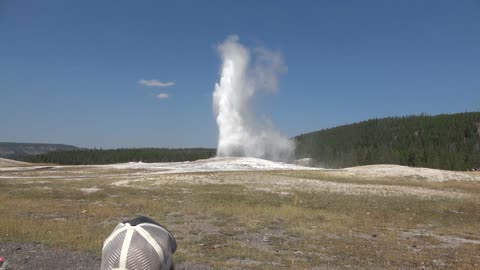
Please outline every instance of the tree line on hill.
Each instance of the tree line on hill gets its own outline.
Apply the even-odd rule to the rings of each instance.
[[[383,163],[454,170],[467,170],[480,168],[480,112],[448,114],[432,116],[424,115],[400,117],[392,117],[381,119],[373,119],[358,123],[346,125],[296,136],[296,158],[312,158],[317,165],[334,168]]]
[[[51,151],[55,151],[74,150],[79,148],[72,145],[58,144],[34,143],[22,143],[4,142],[0,142],[0,157],[4,158],[13,159],[19,159],[26,156],[46,153]]]
[[[33,155],[22,158],[23,161],[38,163],[52,163],[64,165],[80,165],[103,164],[108,164],[130,162],[172,162],[189,161],[210,158],[216,155],[216,150],[208,148],[180,148],[176,149],[164,148],[123,148],[119,149],[83,149],[67,151],[54,151],[38,155]]]
[[[296,159],[312,158],[314,165],[332,168],[336,168],[383,163],[454,170],[468,170],[474,168],[480,170],[480,111],[470,113],[446,114],[433,116],[423,115],[375,119],[299,135],[294,138],[296,145]],[[210,158],[216,156],[216,150],[211,148],[183,148],[178,149],[160,148],[145,148],[99,149],[72,149],[55,150],[60,145],[44,145],[3,143],[4,148],[13,153],[25,153],[16,159],[31,162],[70,165],[106,164],[128,162],[166,162],[189,161]],[[54,149],[50,152],[25,156],[26,153],[32,153],[32,148],[36,151]]]

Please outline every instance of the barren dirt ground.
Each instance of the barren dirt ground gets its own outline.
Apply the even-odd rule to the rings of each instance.
[[[16,269],[98,269],[102,243],[118,222],[139,215],[151,216],[171,230],[177,238],[179,248],[175,255],[177,269],[436,269],[480,269],[480,172],[455,172],[390,165],[375,165],[335,170],[314,169],[248,158],[227,158],[180,163],[161,163],[153,164],[133,163],[97,166],[32,166],[2,161],[6,166],[0,166],[0,254]]]

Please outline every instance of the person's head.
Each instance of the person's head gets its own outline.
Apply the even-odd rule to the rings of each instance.
[[[104,242],[102,252],[102,257],[101,270],[108,270],[166,270],[174,269],[173,262],[173,254],[176,250],[176,241],[173,235],[167,230],[159,224],[147,217],[140,217],[120,223],[119,223],[111,234]]]

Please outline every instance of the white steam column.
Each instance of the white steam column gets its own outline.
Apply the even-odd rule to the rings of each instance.
[[[214,109],[219,130],[219,137],[217,151],[217,156],[255,157],[278,161],[290,161],[293,157],[294,143],[286,137],[277,132],[268,121],[257,121],[250,105],[251,100],[257,91],[267,91],[276,92],[278,83],[278,74],[287,71],[280,54],[261,48],[254,49],[253,60],[251,64],[251,52],[239,42],[238,36],[230,36],[216,48],[223,61],[222,65],[220,82],[216,84],[213,96]]]

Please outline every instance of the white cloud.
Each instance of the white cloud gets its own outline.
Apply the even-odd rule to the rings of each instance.
[[[158,80],[149,80],[141,79],[143,80],[139,80],[138,83],[139,84],[151,87],[167,87],[175,85],[175,83],[173,82],[162,82]]]
[[[165,99],[169,98],[169,94],[167,93],[161,93],[156,96],[158,99]]]

